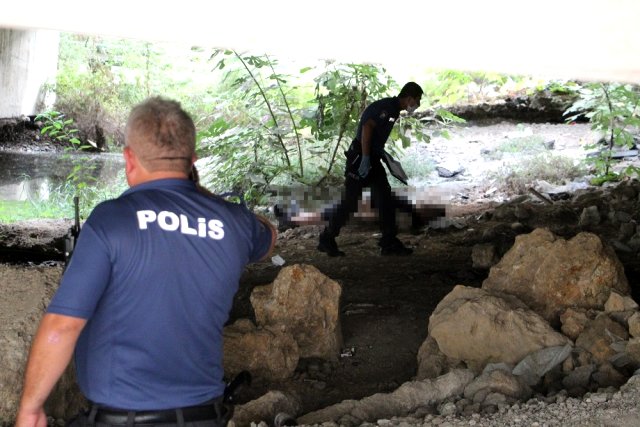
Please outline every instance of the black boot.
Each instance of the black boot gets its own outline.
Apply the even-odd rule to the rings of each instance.
[[[404,256],[413,254],[413,249],[406,247],[396,236],[391,238],[382,238],[378,244],[381,248],[380,253],[385,256],[390,255],[395,255]]]
[[[419,215],[413,213],[412,218],[410,233],[413,235],[418,235],[423,234],[426,223],[425,222]]]
[[[333,234],[331,233],[326,229],[320,234],[319,239],[319,243],[317,247],[319,251],[327,253],[328,256],[333,257],[341,256],[345,256],[345,253],[343,251],[339,250]]]

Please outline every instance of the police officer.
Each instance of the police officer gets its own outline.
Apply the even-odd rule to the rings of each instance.
[[[46,426],[44,402],[69,362],[74,350],[78,384],[91,404],[72,424],[97,426],[151,424],[195,426],[225,426],[228,416],[223,405],[222,329],[228,317],[243,269],[247,263],[265,258],[273,248],[276,232],[268,221],[251,213],[247,208],[201,192],[194,181],[188,179],[195,157],[195,128],[192,120],[177,102],[154,97],[135,107],[127,122],[124,153],[126,177],[130,188],[116,199],[101,203],[93,211],[84,225],[71,261],[39,327],[28,360],[22,397],[16,422],[19,427]]]
[[[408,82],[401,90],[397,97],[385,98],[374,102],[365,109],[360,119],[356,136],[347,152],[347,160],[345,174],[345,194],[340,203],[325,214],[328,224],[320,235],[318,249],[332,257],[346,255],[338,248],[335,238],[339,233],[341,228],[347,221],[350,214],[356,211],[364,187],[371,187],[373,204],[378,209],[380,217],[382,236],[378,243],[382,255],[410,255],[413,251],[396,238],[397,232],[395,214],[398,203],[392,192],[381,160],[384,147],[391,131],[402,110],[412,113],[419,106],[423,92],[420,86],[413,82]]]

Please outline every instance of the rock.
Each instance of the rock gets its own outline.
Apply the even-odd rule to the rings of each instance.
[[[504,394],[495,392],[492,392],[487,395],[483,402],[483,405],[492,405],[496,406],[496,407],[501,405],[508,404],[510,400]]]
[[[631,360],[631,365],[636,369],[640,368],[640,338],[633,338],[628,341],[625,351],[625,353]]]
[[[573,347],[569,343],[563,346],[550,347],[542,349],[528,355],[516,365],[512,372],[515,375],[521,377],[524,382],[531,386],[536,385],[545,374],[561,364],[571,353]]]
[[[631,297],[626,295],[622,295],[616,291],[612,291],[607,301],[604,306],[605,312],[619,312],[638,309],[638,305]]]
[[[300,425],[318,424],[333,421],[337,423],[346,413],[363,421],[374,422],[379,419],[389,418],[393,416],[405,416],[414,412],[417,408],[443,401],[449,398],[460,394],[473,378],[473,373],[468,370],[454,370],[433,380],[414,381],[405,383],[392,393],[387,394],[379,393],[365,398],[359,401],[351,400],[346,400],[334,405],[304,415],[298,418]]]
[[[564,387],[568,390],[579,388],[586,389],[590,381],[592,373],[595,371],[595,365],[591,364],[589,365],[582,366],[575,369],[562,379],[562,383]]]
[[[428,327],[429,335],[435,339],[441,352],[450,358],[464,361],[470,367],[479,372],[487,363],[500,362],[515,364],[527,355],[539,349],[555,346],[563,346],[568,343],[568,339],[555,331],[538,315],[526,307],[523,303],[513,296],[491,292],[481,289],[458,285],[437,306],[430,318]]]
[[[625,201],[634,201],[638,196],[638,189],[633,186],[636,185],[632,182],[623,182],[611,189],[611,196],[614,200]]]
[[[465,168],[457,164],[445,164],[436,166],[436,170],[439,176],[445,178],[451,178],[463,172],[464,172]]]
[[[630,237],[627,243],[627,244],[632,250],[636,252],[640,250],[640,233],[635,233],[634,235]]]
[[[428,336],[427,337],[419,349],[417,357],[418,367],[416,377],[417,380],[435,378],[449,371],[460,364],[460,361],[450,359],[439,350],[437,343],[432,337]]]
[[[267,425],[273,425],[276,416],[280,413],[289,414],[294,417],[301,411],[302,407],[299,397],[293,394],[276,391],[271,391],[262,396],[245,404],[235,406],[234,413],[231,422],[238,426],[246,426],[263,421],[267,422]]]
[[[511,373],[514,367],[505,363],[489,363],[484,368],[482,373],[489,373],[495,370],[501,370],[508,373]]]
[[[632,337],[640,337],[640,312],[638,312],[634,314],[628,319],[628,323],[629,333]]]
[[[458,410],[454,402],[444,402],[438,406],[438,413],[443,416],[448,416],[452,415],[457,414]]]
[[[610,345],[617,341],[624,341],[628,339],[628,334],[625,328],[605,314],[601,314],[593,320],[589,321],[584,330],[576,340],[576,346],[587,350],[598,364],[606,362],[617,353]]]
[[[492,244],[475,244],[472,249],[472,268],[487,270],[498,262],[499,262],[499,258],[496,252],[496,247]]]
[[[337,360],[342,346],[342,335],[339,316],[339,304],[341,293],[341,285],[322,274],[317,268],[310,265],[293,265],[282,269],[272,284],[255,288],[250,297],[258,325],[263,326],[269,325],[283,328],[293,336],[298,345],[301,358],[316,357],[328,360]]]
[[[613,387],[617,388],[624,384],[628,379],[617,370],[610,364],[611,363],[606,362],[599,366],[598,370],[594,373],[592,375],[593,380],[601,387]]]
[[[546,229],[536,229],[532,233],[516,237],[514,245],[505,255],[500,262],[491,268],[488,278],[482,284],[483,289],[511,294],[526,302],[528,306],[555,326],[559,324],[559,316],[568,307],[588,308],[602,309],[613,288],[624,295],[629,294],[629,286],[624,273],[624,267],[610,248],[604,245],[598,236],[583,231],[568,241],[557,237]]]
[[[627,310],[625,311],[616,311],[608,312],[608,315],[614,320],[622,325],[628,325],[628,320],[631,316],[637,312],[636,310]]]
[[[601,219],[597,206],[589,206],[591,207],[584,208],[580,216],[579,222],[579,226],[583,228],[588,228],[588,227],[597,225],[600,223]]]
[[[522,381],[516,376],[510,373],[500,370],[495,370],[488,373],[481,374],[464,388],[464,397],[479,402],[483,402],[490,393],[498,393],[520,400],[526,400],[531,396],[532,390]],[[484,393],[483,399],[474,399],[478,393]]]
[[[223,363],[226,376],[232,377],[244,370],[251,372],[254,376],[270,380],[279,380],[289,378],[293,375],[299,360],[299,351],[297,343],[291,334],[276,327],[270,326],[258,329],[249,319],[240,319],[233,324],[224,328],[223,333],[224,338],[223,357]]]
[[[531,211],[531,207],[527,205],[523,204],[517,204],[515,207],[514,212],[514,216],[519,220],[525,220],[530,218],[532,214]]]
[[[629,254],[633,253],[633,249],[629,246],[622,242],[616,239],[611,239],[609,242],[610,244],[616,252],[620,252],[622,253]]]
[[[615,224],[619,224],[630,223],[633,219],[632,215],[627,212],[623,211],[615,210],[617,211],[611,211],[609,215],[610,217],[611,222]],[[635,224],[632,224],[634,227],[635,229]]]
[[[618,236],[618,240],[625,241],[626,241],[632,237],[636,232],[636,226],[635,222],[627,222],[621,224],[619,230]]]
[[[589,320],[586,310],[582,309],[576,309],[569,307],[560,315],[561,329],[562,333],[573,340],[577,338],[584,329]]]
[[[513,220],[517,219],[515,215],[515,207],[511,205],[503,205],[498,206],[494,209],[493,216],[496,220],[504,221]]]

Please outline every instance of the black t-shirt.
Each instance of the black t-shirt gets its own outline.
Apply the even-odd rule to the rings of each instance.
[[[371,153],[380,156],[380,155],[396,121],[400,114],[400,105],[398,97],[390,97],[381,99],[370,104],[364,111],[360,119],[356,136],[356,139],[361,142],[362,140],[362,130],[363,126],[369,119],[373,119],[376,125],[371,136]]]

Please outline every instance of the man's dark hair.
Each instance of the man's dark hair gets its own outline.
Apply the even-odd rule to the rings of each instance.
[[[404,85],[399,94],[398,97],[402,98],[405,97],[409,96],[413,98],[417,98],[423,94],[423,90],[422,89],[417,83],[413,82],[409,82]]]

